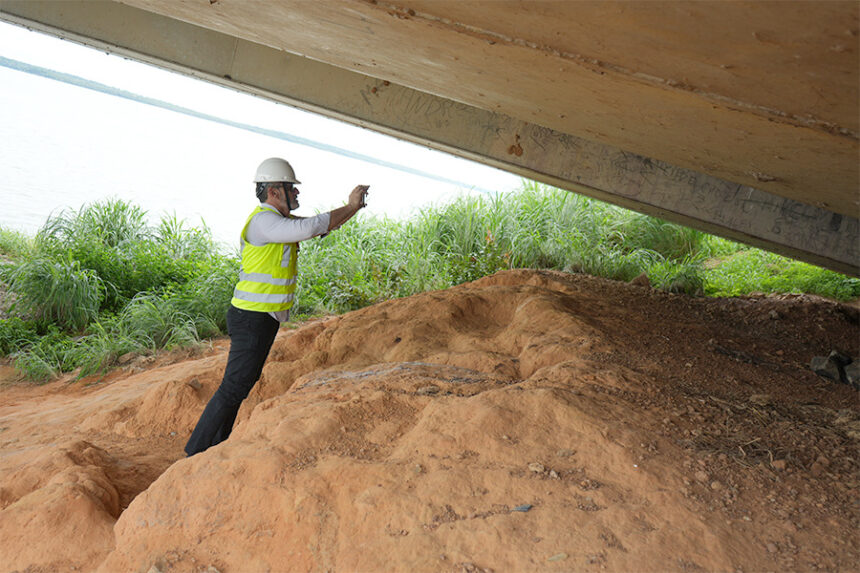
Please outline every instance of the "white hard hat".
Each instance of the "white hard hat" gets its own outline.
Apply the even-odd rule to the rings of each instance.
[[[270,158],[265,160],[258,166],[254,181],[258,183],[265,182],[286,182],[296,184],[301,184],[296,178],[293,168],[286,160],[279,158]]]

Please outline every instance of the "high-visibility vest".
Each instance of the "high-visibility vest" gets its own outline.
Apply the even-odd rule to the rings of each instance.
[[[296,283],[296,276],[298,243],[271,243],[261,246],[254,246],[247,241],[246,236],[248,225],[255,216],[268,209],[258,205],[247,219],[241,234],[242,241],[241,266],[238,283],[235,288],[231,304],[240,309],[263,312],[275,312],[287,310],[292,307]]]

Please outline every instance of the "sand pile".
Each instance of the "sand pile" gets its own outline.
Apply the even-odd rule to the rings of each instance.
[[[4,540],[3,570],[198,571],[529,571],[852,570],[858,561],[857,448],[860,420],[856,391],[812,375],[807,361],[834,348],[858,356],[860,337],[857,309],[807,297],[758,297],[734,300],[692,299],[605,280],[547,272],[511,271],[446,291],[413,296],[281,332],[261,380],[240,413],[238,426],[228,442],[187,460],[180,449],[219,380],[226,356],[224,341],[208,355],[170,364],[133,365],[102,384],[4,389],[0,406],[0,535]]]

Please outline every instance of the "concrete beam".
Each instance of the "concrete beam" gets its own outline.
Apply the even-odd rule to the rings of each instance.
[[[620,149],[393,84],[197,26],[113,2],[28,2],[0,0],[0,18],[62,37],[346,121],[487,164],[543,182],[860,277],[860,225],[858,219],[638,155]]]

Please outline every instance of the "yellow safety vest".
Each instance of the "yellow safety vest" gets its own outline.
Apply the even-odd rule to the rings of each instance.
[[[298,243],[271,243],[261,246],[254,246],[247,241],[246,236],[248,225],[255,216],[267,209],[259,205],[249,216],[241,232],[241,237],[243,241],[239,281],[235,288],[231,304],[240,309],[263,312],[275,312],[287,310],[292,307],[296,281]]]

